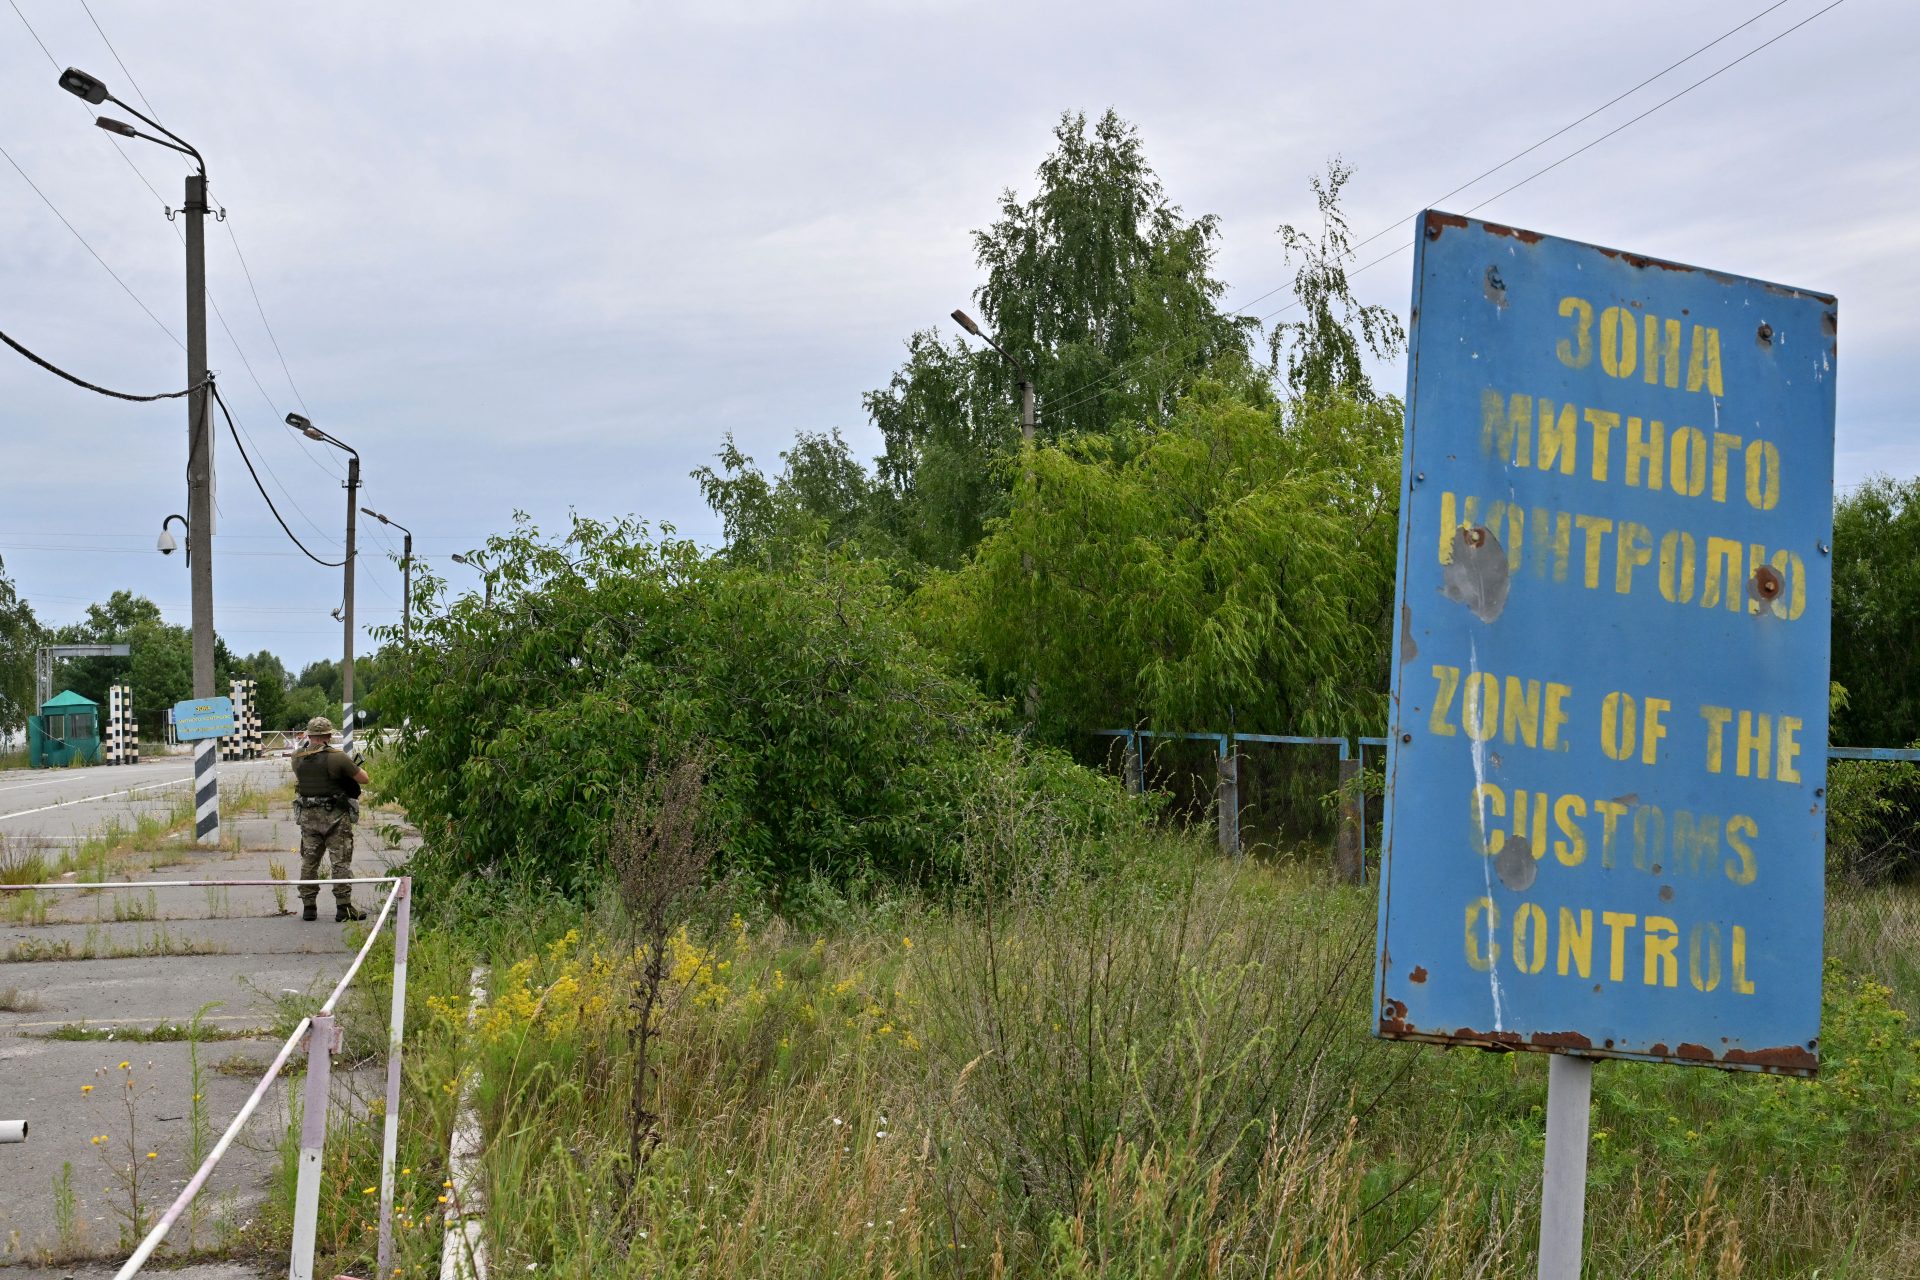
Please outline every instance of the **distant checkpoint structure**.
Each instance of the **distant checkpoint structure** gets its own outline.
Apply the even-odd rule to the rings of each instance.
[[[1592,1063],[1599,1056],[1811,1076],[1819,1066],[1837,304],[1833,297],[1428,210],[1418,218],[1374,1011],[1378,1036],[1551,1054],[1540,1263],[1542,1280],[1579,1276]]]

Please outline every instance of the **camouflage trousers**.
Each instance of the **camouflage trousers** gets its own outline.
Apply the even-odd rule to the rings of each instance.
[[[318,880],[323,852],[330,863],[327,874],[330,879],[340,880],[352,877],[353,825],[359,805],[343,801],[339,806],[298,806],[296,814],[301,833],[299,879]],[[352,885],[338,884],[333,889],[337,905],[343,906],[351,904]],[[303,904],[312,905],[317,901],[319,885],[303,884],[298,889]]]

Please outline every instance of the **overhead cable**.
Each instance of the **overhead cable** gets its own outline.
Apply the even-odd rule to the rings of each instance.
[[[127,401],[148,402],[179,398],[189,395],[197,387],[190,387],[176,391],[143,395],[118,391],[97,385],[59,367],[25,347],[3,331],[0,331],[0,341],[35,364],[76,385],[103,395]]]
[[[309,559],[324,567],[344,567],[346,561],[334,562],[325,561],[308,549],[293,532],[279,512],[266,488],[262,483],[244,446],[231,414],[218,390],[217,383],[210,382],[209,387],[213,398],[220,408],[229,428],[230,435],[264,501],[286,535]]]
[[[1623,123],[1473,206],[1468,212],[1475,211],[1529,183],[1615,135],[1724,73],[1838,6],[1845,0],[1833,0],[1822,8]],[[1591,111],[1431,202],[1429,208],[1467,189],[1611,107],[1791,1],[1778,1]],[[1121,374],[1168,351],[1173,344],[1168,341],[1152,352],[1130,359],[1069,393],[1052,411],[1061,414],[1085,403]],[[1411,247],[1408,241],[1348,273],[1355,276]],[[1351,246],[1359,248],[1406,224],[1403,220],[1386,226]],[[1262,324],[1299,305],[1296,299],[1256,319]],[[1235,306],[1248,307],[1276,294],[1286,285],[1281,285]]]
[[[185,346],[177,335],[161,320],[104,259],[32,179],[4,147],[0,145],[0,157],[4,157],[78,241],[146,315],[184,352]]]

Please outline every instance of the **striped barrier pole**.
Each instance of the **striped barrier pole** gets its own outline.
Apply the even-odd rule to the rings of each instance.
[[[354,757],[355,752],[354,733],[354,705],[350,702],[345,702],[343,706],[343,723],[341,727],[340,749],[350,757]]]
[[[219,838],[218,770],[220,754],[220,740],[215,738],[203,738],[195,741],[193,775],[194,781],[196,841],[202,845],[217,845]]]

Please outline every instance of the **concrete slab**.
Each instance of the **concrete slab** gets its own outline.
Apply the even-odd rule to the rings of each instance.
[[[365,926],[334,925],[330,889],[321,891],[322,922],[306,923],[282,911],[273,888],[140,888],[154,880],[267,878],[275,863],[297,875],[297,829],[284,804],[264,816],[235,817],[228,825],[244,849],[146,851],[122,860],[128,887],[102,891],[39,892],[33,912],[0,927],[0,958],[22,942],[84,950],[90,939],[100,958],[0,963],[0,990],[16,988],[15,1009],[0,1013],[0,1118],[25,1118],[33,1125],[28,1142],[0,1147],[0,1266],[5,1280],[112,1275],[112,1268],[37,1264],[34,1260],[122,1257],[128,1155],[140,1169],[142,1201],[155,1213],[169,1202],[192,1173],[194,1055],[200,1063],[198,1092],[207,1111],[200,1140],[209,1143],[232,1119],[265,1070],[289,1021],[276,1004],[290,993],[323,997],[343,974]],[[289,1118],[286,1085],[277,1084],[204,1193],[192,1243],[202,1249],[218,1246],[222,1223],[243,1223],[267,1192]],[[336,1062],[334,1098],[343,1106],[378,1093],[385,1068],[375,1061],[350,1072]],[[380,875],[403,856],[363,822],[357,833],[356,873]],[[202,1023],[215,1038],[199,1044],[137,1041],[140,1030],[185,1021],[215,1002]],[[227,1264],[167,1271],[167,1275],[237,1280],[257,1271]],[[216,953],[112,956],[113,951],[154,950],[159,935],[176,951],[187,944],[220,948]],[[113,1035],[114,1039],[55,1039],[54,1033],[76,1026]],[[361,885],[355,895],[361,907],[376,907],[385,889]],[[141,800],[121,796],[114,812],[123,816]],[[70,1215],[57,1208],[66,1188],[73,1195]],[[298,911],[296,890],[287,888],[286,907]],[[133,1082],[133,1117],[127,1113],[128,1081]]]

